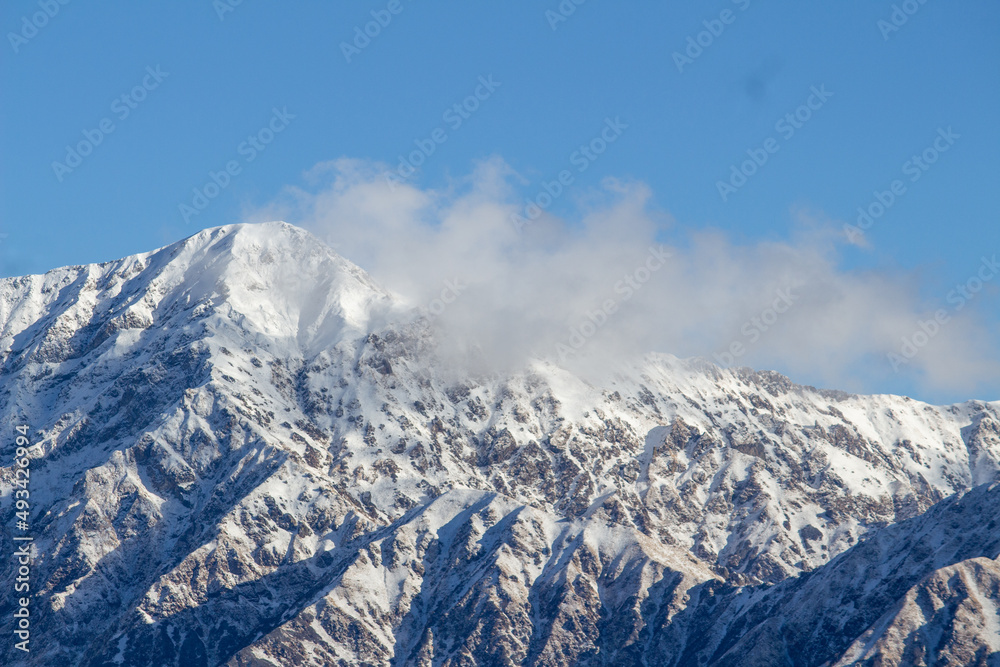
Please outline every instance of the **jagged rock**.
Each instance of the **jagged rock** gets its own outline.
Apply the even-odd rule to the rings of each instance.
[[[993,664],[997,661],[996,580],[1000,403],[969,402],[941,408],[894,396],[858,396],[796,385],[781,375],[652,355],[622,366],[602,387],[542,360],[502,377],[447,377],[439,370],[428,320],[385,317],[399,304],[360,270],[299,229],[275,223],[209,229],[165,249],[113,262],[0,281],[0,422],[31,426],[31,476],[33,653],[23,657],[8,641],[0,644],[2,664],[133,665],[515,665],[892,664]],[[0,521],[14,525],[10,457],[0,469]],[[3,560],[0,577],[12,591],[16,560]],[[0,618],[11,619],[13,598],[0,599]]]

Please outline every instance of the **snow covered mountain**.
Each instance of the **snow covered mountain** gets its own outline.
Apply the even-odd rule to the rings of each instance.
[[[543,359],[509,375],[455,378],[439,371],[427,319],[404,317],[395,297],[307,232],[281,222],[209,229],[162,249],[113,262],[0,280],[0,423],[6,434],[0,480],[4,548],[14,553],[14,427],[31,426],[31,652],[0,642],[2,664],[72,665],[1000,665],[1000,402],[933,406],[899,396],[860,396],[799,386],[780,375],[649,354],[596,386]],[[0,578],[13,591],[18,559],[4,558]],[[5,596],[0,605],[5,638],[18,600]]]

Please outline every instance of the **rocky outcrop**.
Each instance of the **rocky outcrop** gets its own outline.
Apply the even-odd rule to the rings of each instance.
[[[851,664],[994,662],[997,479],[1000,468],[1000,403],[969,402],[940,408],[897,396],[857,396],[796,385],[783,376],[652,355],[621,367],[613,377],[584,380],[542,360],[510,375],[461,378],[439,371],[429,321],[387,317],[399,306],[365,274],[298,229],[276,224],[212,229],[158,251],[106,264],[0,281],[0,423],[31,426],[31,491],[33,636],[44,637],[27,657],[0,643],[3,664],[134,665],[538,665]],[[0,468],[1,520],[12,526],[12,469]],[[0,580],[12,584],[15,562],[0,563]],[[0,618],[11,618],[13,600],[3,599]]]

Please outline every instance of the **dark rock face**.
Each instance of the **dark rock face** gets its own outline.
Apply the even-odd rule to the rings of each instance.
[[[546,363],[506,377],[445,377],[436,371],[432,330],[423,322],[374,330],[366,313],[389,299],[364,274],[292,227],[210,229],[180,244],[119,262],[0,281],[0,423],[32,428],[33,646],[28,656],[0,642],[2,664],[133,665],[821,665],[997,664],[997,569],[1000,504],[1000,404],[974,402],[939,409],[899,397],[865,397],[801,387],[780,375],[652,356],[591,385]],[[0,562],[0,579],[12,588],[17,563]],[[11,495],[13,469],[0,468],[0,489]],[[3,502],[0,520],[13,526],[12,503]],[[14,600],[2,599],[0,618],[10,619]]]

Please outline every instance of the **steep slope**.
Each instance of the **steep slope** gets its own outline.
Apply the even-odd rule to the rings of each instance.
[[[857,640],[836,665],[893,665],[988,666],[1000,664],[1000,563],[995,559],[973,558],[939,570],[911,589],[895,608]]]
[[[896,396],[857,396],[797,386],[781,376],[650,354],[595,386],[543,360],[513,375],[454,378],[437,371],[433,327],[408,313],[370,278],[301,229],[272,223],[211,229],[158,251],[113,262],[0,281],[0,424],[30,424],[36,445],[31,464],[35,631],[46,639],[28,659],[31,664],[578,664],[662,664],[691,650],[697,615],[691,592],[783,582],[818,568],[894,523],[917,518],[942,499],[999,478],[1000,403],[973,402],[940,408]],[[11,525],[11,467],[0,469],[5,525]],[[982,544],[962,560],[997,556]],[[13,581],[13,563],[3,563],[2,578]],[[4,663],[21,657],[2,647]]]
[[[772,587],[729,589],[711,583],[711,604],[688,606],[702,632],[690,637],[679,665],[705,664],[738,666],[821,665],[837,661],[846,665],[865,658],[877,665],[953,664],[958,665],[985,664],[999,659],[996,608],[998,600],[994,576],[1000,551],[1000,484],[984,485],[942,501],[925,514],[881,530],[821,568]]]

